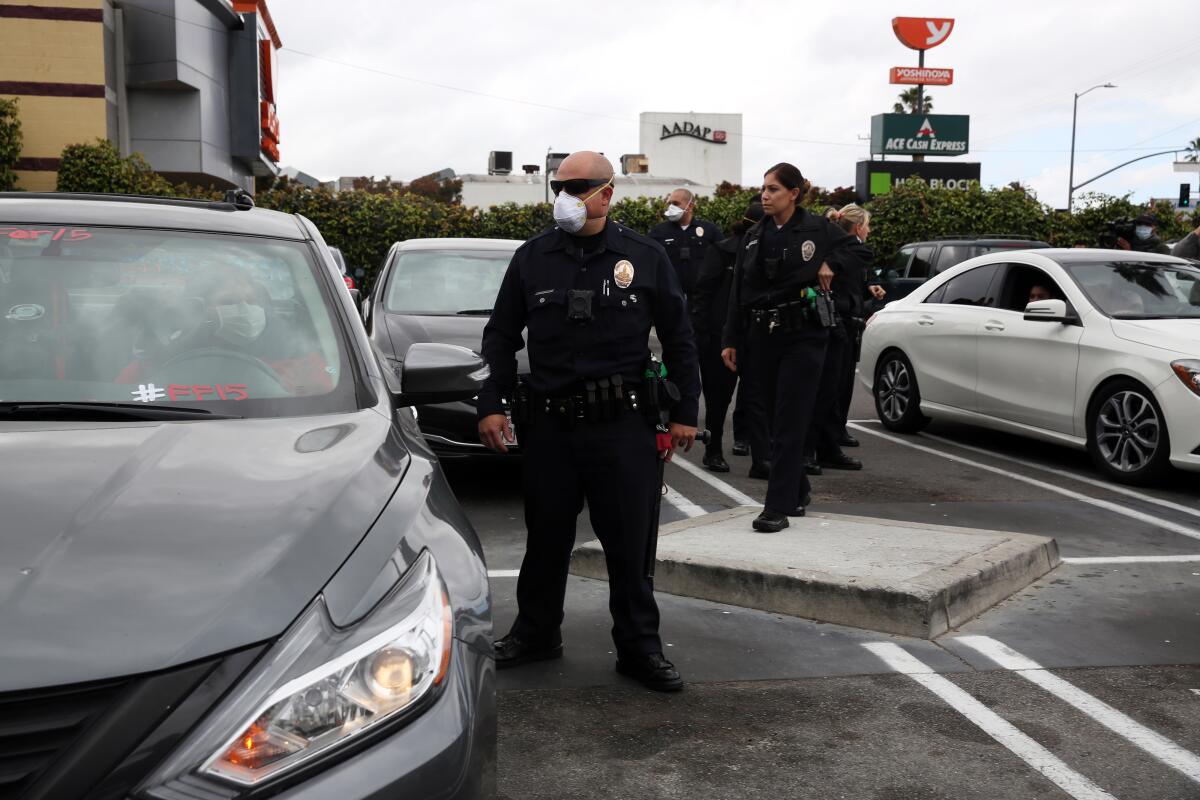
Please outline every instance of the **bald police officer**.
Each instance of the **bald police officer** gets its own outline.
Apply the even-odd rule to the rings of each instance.
[[[613,166],[600,154],[581,150],[563,161],[553,182],[555,227],[526,241],[513,255],[483,335],[482,353],[491,371],[478,397],[479,436],[487,447],[503,453],[514,440],[502,398],[513,396],[522,452],[527,546],[517,585],[518,615],[509,633],[494,644],[498,669],[562,656],[561,626],[568,568],[577,519],[586,498],[593,530],[604,547],[608,568],[617,671],[659,691],[680,690],[681,675],[663,655],[658,611],[645,563],[658,485],[657,459],[669,459],[674,447],[690,449],[696,435],[699,383],[696,351],[678,278],[660,245],[608,219],[614,176]],[[682,396],[670,412],[669,443],[657,444],[653,416],[647,413],[646,375],[652,325],[662,344],[664,361]],[[527,331],[530,374],[518,382],[515,354],[523,346],[522,331]]]
[[[685,295],[691,299],[704,261],[706,248],[715,244],[723,238],[719,227],[708,221],[695,218],[694,213],[695,199],[692,192],[684,188],[678,188],[670,195],[664,215],[667,219],[649,230],[649,236],[662,245],[678,275]]]

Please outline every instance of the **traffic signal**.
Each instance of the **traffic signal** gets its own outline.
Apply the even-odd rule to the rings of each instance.
[[[1180,183],[1178,207],[1183,208],[1190,207],[1190,183]]]

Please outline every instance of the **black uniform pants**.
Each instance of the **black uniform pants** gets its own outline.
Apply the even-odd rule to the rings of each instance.
[[[853,364],[847,365],[847,358],[853,356],[852,347],[844,325],[840,324],[830,329],[829,341],[820,379],[820,386],[815,403],[806,450],[808,454],[823,458],[840,452],[838,441],[845,429],[845,419],[841,413],[841,398],[845,390],[845,379],[847,371],[853,377]]]
[[[804,467],[805,443],[813,412],[829,337],[827,329],[814,327],[792,332],[768,333],[766,325],[757,324],[750,327],[744,351],[738,354],[743,381],[747,383],[745,393],[753,461],[770,461],[770,474],[765,504],[767,510],[783,514],[793,510],[811,489]]]
[[[652,580],[645,577],[646,547],[656,495],[660,490],[654,428],[642,414],[627,413],[612,422],[570,424],[554,417],[541,417],[519,428],[520,444],[524,454],[523,475],[527,545],[517,584],[518,614],[511,633],[534,644],[557,638],[563,617],[568,566],[575,539],[577,518],[586,498],[592,527],[603,547],[608,567],[613,638],[618,655],[636,656],[663,651],[658,633],[659,613],[653,594]]]
[[[714,453],[721,452],[724,423],[738,380],[738,375],[725,366],[721,357],[721,343],[719,335],[701,334],[697,340],[705,406],[705,426],[709,430],[711,437],[706,449]],[[737,412],[735,411],[734,436],[741,432],[737,421]]]
[[[844,320],[847,339],[847,347],[843,369],[842,382],[836,405],[837,418],[836,423],[838,436],[845,434],[852,399],[856,381],[856,372],[861,344],[859,327],[860,323],[849,322]]]

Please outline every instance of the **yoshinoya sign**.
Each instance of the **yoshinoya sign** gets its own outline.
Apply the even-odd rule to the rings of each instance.
[[[932,18],[898,17],[892,20],[893,30],[900,42],[911,49],[918,50],[926,50],[944,43],[949,36],[954,26],[954,20],[947,18]]]
[[[872,118],[871,137],[871,150],[872,154],[895,155],[928,155],[959,156],[968,153],[969,135],[969,115],[875,114]]]
[[[953,83],[953,69],[945,68],[919,67],[907,67],[898,66],[890,68],[890,84],[950,85]]]
[[[715,130],[711,128],[698,125],[689,121],[677,122],[670,124],[662,124],[661,129],[660,140],[664,140],[672,137],[683,136],[694,138],[707,142],[722,145],[727,143],[727,135],[725,130]]]
[[[863,202],[875,196],[888,193],[897,185],[915,176],[935,190],[965,191],[980,184],[981,163],[947,162],[870,161],[859,161],[856,166],[856,192]]]

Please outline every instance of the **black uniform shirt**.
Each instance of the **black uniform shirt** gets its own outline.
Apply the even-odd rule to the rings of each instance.
[[[516,378],[515,353],[523,347],[522,330],[527,331],[530,372],[528,382],[535,393],[550,396],[575,390],[580,382],[618,375],[641,380],[649,353],[648,338],[653,325],[663,348],[663,360],[682,397],[671,416],[671,421],[694,426],[697,420],[699,389],[698,360],[683,293],[666,253],[657,243],[610,220],[596,240],[596,250],[587,239],[582,241],[555,227],[530,239],[514,253],[497,296],[494,310],[483,332],[482,354],[491,371],[478,396],[478,417],[503,412],[501,398],[511,394]],[[592,290],[592,319],[586,322],[568,320],[567,292],[571,289]]]
[[[694,218],[685,229],[675,222],[663,221],[649,231],[649,237],[662,244],[679,277],[685,295],[690,298],[694,290],[707,247],[716,243],[722,238],[720,229],[713,223]]]
[[[764,217],[744,235],[736,261],[733,291],[722,341],[724,347],[737,347],[741,337],[743,316],[747,309],[768,308],[798,299],[803,288],[817,285],[817,277],[820,266],[839,250],[858,240],[824,217],[813,214],[802,208],[797,208],[793,215],[782,227],[778,227],[770,216]],[[768,277],[766,259],[781,258],[775,277]],[[828,262],[836,277],[839,266],[834,258]]]

